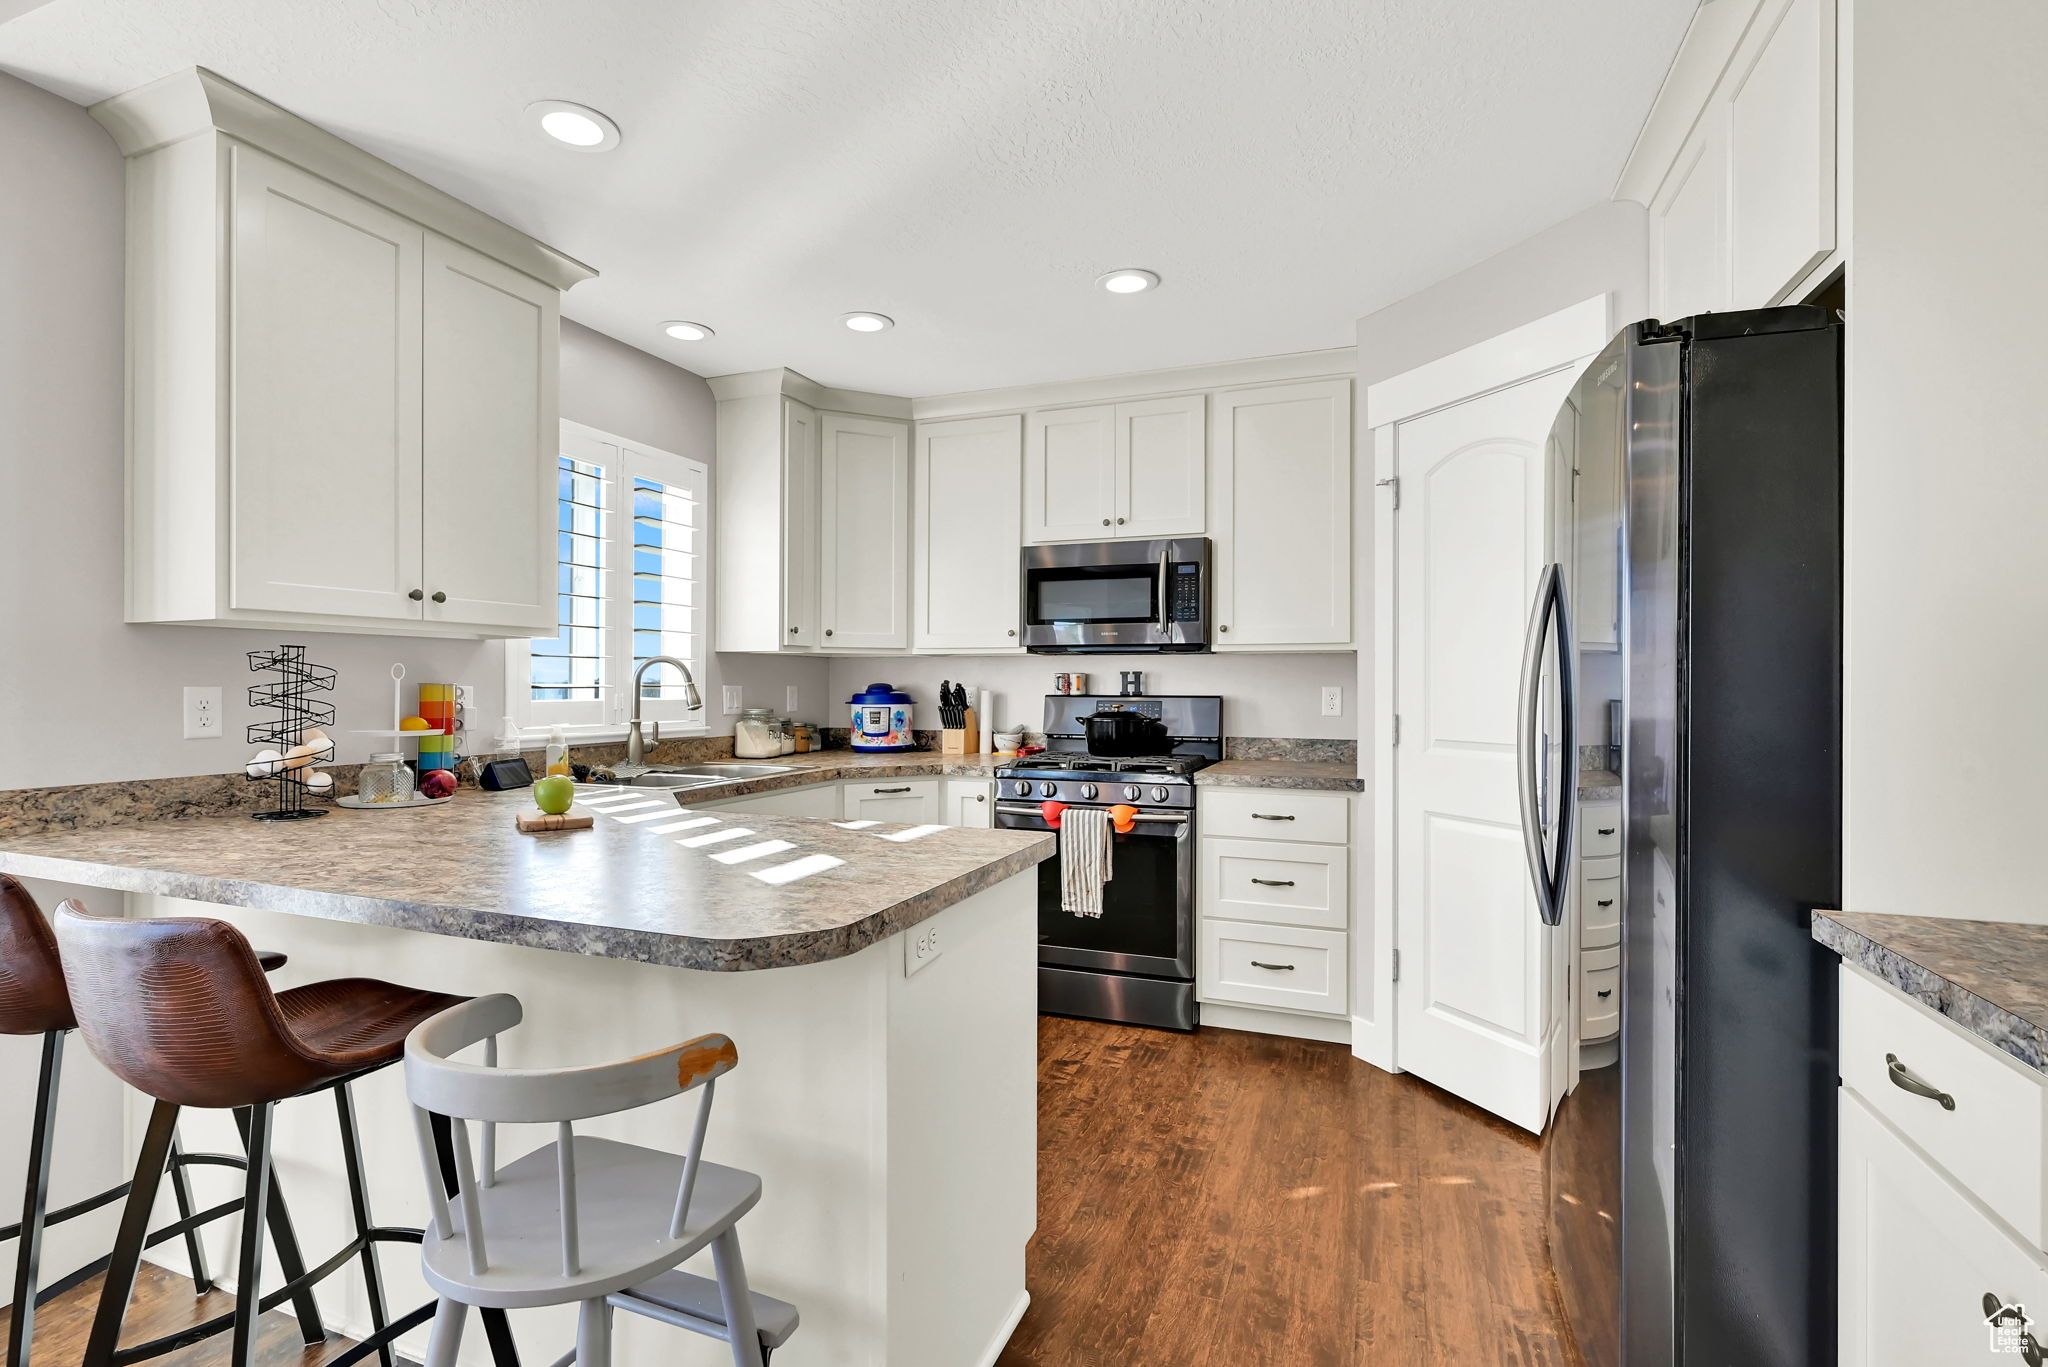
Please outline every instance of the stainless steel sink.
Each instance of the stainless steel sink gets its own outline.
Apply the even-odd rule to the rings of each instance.
[[[717,777],[649,770],[622,780],[624,786],[678,790],[717,785],[728,780]]]
[[[794,772],[796,767],[769,764],[709,762],[694,765],[654,766],[623,780],[629,786],[674,789],[690,789],[739,780]]]

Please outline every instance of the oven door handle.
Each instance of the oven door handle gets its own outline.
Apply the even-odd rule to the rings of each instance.
[[[1169,593],[1169,552],[1162,550],[1159,557],[1158,582],[1159,615],[1158,630],[1163,634],[1171,631],[1171,611]]]
[[[1161,824],[1185,826],[1190,819],[1187,813],[1149,813],[1139,812],[1132,818],[1135,822],[1147,824]],[[1042,819],[1044,814],[1036,807],[1000,804],[996,808],[997,815],[1014,816],[1025,816]]]

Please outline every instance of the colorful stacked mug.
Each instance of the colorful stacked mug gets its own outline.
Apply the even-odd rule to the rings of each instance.
[[[423,684],[419,686],[419,717],[427,722],[429,731],[441,734],[422,734],[419,743],[418,768],[421,773],[434,769],[451,769],[455,763],[456,691],[454,684]]]

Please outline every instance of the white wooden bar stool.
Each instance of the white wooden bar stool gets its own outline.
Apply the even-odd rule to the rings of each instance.
[[[425,1367],[452,1367],[469,1307],[506,1310],[575,1303],[581,1306],[576,1350],[561,1362],[608,1367],[614,1306],[728,1341],[736,1367],[762,1367],[798,1323],[794,1306],[749,1291],[735,1225],[761,1197],[757,1175],[700,1159],[717,1079],[738,1064],[734,1043],[717,1033],[624,1062],[570,1069],[520,1070],[496,1068],[497,1036],[523,1019],[519,1001],[501,993],[460,1004],[425,1021],[407,1040],[405,1065],[433,1218],[422,1245],[425,1277],[438,1296]],[[679,1155],[573,1133],[572,1122],[634,1109],[702,1087],[686,1153]],[[496,1125],[503,1123],[554,1123],[556,1141],[499,1168],[496,1162]],[[454,1202],[446,1196],[434,1133],[437,1116],[449,1127],[460,1182]],[[717,1281],[681,1272],[678,1265],[710,1246]],[[482,1042],[482,1065],[453,1061],[454,1053]],[[480,1151],[472,1153],[468,1123],[480,1123]]]

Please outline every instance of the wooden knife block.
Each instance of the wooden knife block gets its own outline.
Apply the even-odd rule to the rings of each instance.
[[[941,754],[964,754],[977,753],[979,746],[979,726],[975,710],[971,707],[965,711],[965,723],[963,729],[947,729],[942,731]]]

